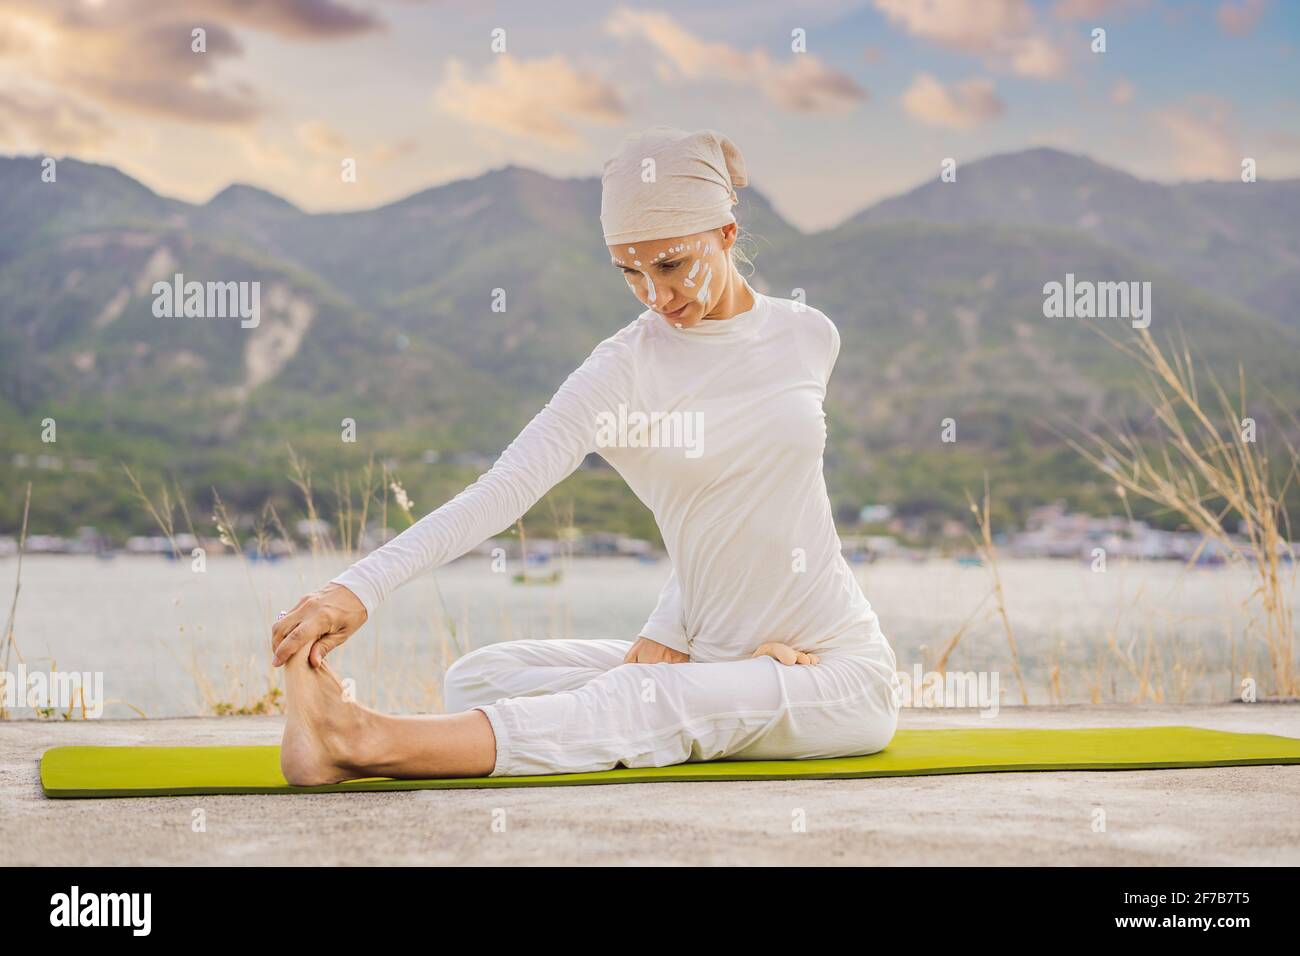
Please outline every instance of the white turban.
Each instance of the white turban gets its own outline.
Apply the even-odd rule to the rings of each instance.
[[[602,178],[601,221],[607,246],[690,235],[737,221],[730,208],[739,201],[734,190],[748,184],[742,153],[727,137],[709,128],[692,133],[666,126],[655,126],[625,138],[616,155],[605,163]],[[654,161],[654,181],[642,181],[647,158]]]

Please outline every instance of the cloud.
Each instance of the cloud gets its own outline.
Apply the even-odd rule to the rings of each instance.
[[[993,81],[986,78],[974,78],[947,88],[932,75],[922,73],[918,75],[902,97],[902,103],[907,112],[925,124],[962,129],[969,129],[990,121],[1004,114],[1004,104],[996,92]]]
[[[683,27],[669,15],[658,11],[637,11],[621,8],[611,14],[605,25],[610,34],[621,39],[641,39],[647,41],[663,59],[656,67],[657,76],[665,82],[711,79],[757,88],[772,104],[788,111],[814,113],[843,113],[869,97],[850,75],[828,65],[814,54],[793,52],[789,60],[778,63],[764,50],[757,48],[747,52],[722,42],[704,40]]]
[[[1135,95],[1136,90],[1132,83],[1124,79],[1118,79],[1112,87],[1110,95],[1111,102],[1117,105],[1125,105],[1132,101]]]
[[[380,144],[374,151],[373,156],[374,160],[379,163],[387,163],[410,156],[419,151],[420,145],[414,138],[406,138],[396,142]]]
[[[433,94],[436,107],[469,123],[520,136],[536,138],[562,148],[572,148],[580,142],[573,120],[610,124],[623,121],[626,111],[617,89],[600,78],[573,66],[564,56],[557,54],[545,59],[523,60],[508,54],[497,54],[480,81],[469,78],[463,64],[455,57],[445,64],[443,78]]]
[[[75,44],[76,56],[62,65],[54,76],[62,85],[86,96],[133,112],[198,124],[247,124],[258,118],[264,107],[257,93],[244,82],[222,82],[215,76],[220,60],[237,59],[244,50],[233,33],[216,23],[206,27],[206,53],[193,53],[190,28],[163,24],[144,24],[94,41]]]
[[[382,22],[374,13],[359,10],[335,0],[273,0],[269,2],[252,2],[238,0],[168,0],[172,11],[193,12],[286,37],[298,39],[321,39],[348,36],[381,28]],[[156,0],[135,0],[141,4],[156,4]]]
[[[235,30],[250,29],[300,41],[333,39],[377,29],[383,24],[375,15],[334,0],[280,0],[276,3],[233,0],[0,0],[0,86],[17,77],[48,91],[145,115],[196,124],[251,125],[266,107],[251,86],[219,76],[224,63],[241,58],[244,52]],[[191,31],[201,27],[206,33],[206,52],[193,52]]]
[[[1136,7],[1145,5],[1145,0],[1057,0],[1052,9],[1053,15],[1062,20],[1078,20],[1091,19],[1103,16],[1112,16],[1126,13]]]
[[[28,90],[11,89],[0,91],[0,139],[14,147],[45,152],[67,152],[95,146],[112,137],[111,129],[101,116],[68,97],[50,96]]]
[[[751,71],[766,69],[770,64],[770,58],[761,50],[745,53],[725,43],[705,41],[683,28],[669,15],[658,12],[642,12],[620,7],[609,16],[605,24],[608,33],[621,39],[644,39],[652,45],[685,80],[714,76],[732,80],[753,76]],[[667,78],[672,75],[661,71],[661,77]]]
[[[1192,96],[1182,104],[1154,111],[1151,115],[1155,129],[1167,137],[1172,167],[1181,175],[1192,178],[1226,179],[1238,177],[1243,154],[1238,143],[1231,106],[1227,101],[1208,95]]]
[[[787,111],[809,113],[841,113],[850,111],[860,102],[867,98],[866,92],[847,74],[826,66],[822,61],[808,54],[797,54],[788,62],[774,66],[759,82],[769,100]]]
[[[875,6],[891,23],[908,33],[947,48],[980,56],[991,68],[1008,70],[1018,75],[1043,79],[1058,77],[1065,72],[1066,62],[1064,54],[1038,27],[1033,9],[1026,0],[984,0],[978,4],[962,0],[875,0]]]
[[[1239,2],[1224,2],[1217,8],[1216,19],[1221,30],[1232,35],[1243,36],[1252,32],[1266,11],[1268,5],[1267,0],[1239,0]]]
[[[60,31],[110,33],[135,25],[164,22],[193,26],[217,23],[243,27],[296,39],[326,39],[366,32],[382,27],[382,21],[373,13],[359,10],[337,0],[195,0],[111,0],[2,0],[0,10],[31,14],[39,12]]]
[[[419,150],[419,143],[413,138],[407,138],[394,142],[379,141],[367,146],[359,146],[357,142],[334,127],[322,121],[313,120],[298,124],[294,130],[298,143],[314,154],[334,160],[348,158],[382,164],[411,155]]]
[[[1023,76],[1043,79],[1057,77],[1065,72],[1065,59],[1060,50],[1044,37],[1038,36],[1027,36],[1020,38],[1009,38],[1001,54],[1008,62],[1013,73]]]
[[[348,142],[342,133],[325,123],[318,121],[310,121],[299,124],[295,131],[299,142],[312,151],[335,156],[342,155],[348,148]]]

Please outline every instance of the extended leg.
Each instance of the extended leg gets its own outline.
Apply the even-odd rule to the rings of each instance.
[[[487,775],[495,765],[495,741],[489,722],[481,711],[444,715],[394,716],[382,714],[345,699],[343,686],[327,663],[313,669],[308,662],[309,645],[284,665],[287,702],[287,719],[281,747],[281,769],[288,783],[300,786],[315,786],[349,779],[378,776],[420,778]]]
[[[575,688],[621,664],[632,642],[619,640],[521,640],[482,647],[457,660],[448,671],[443,685],[447,715],[387,716],[345,699],[341,683],[328,665],[312,670],[301,652],[286,664],[287,722],[282,744],[282,771],[289,783],[306,787],[366,776],[418,777],[481,776],[491,773],[497,760],[494,733],[485,714],[473,706],[507,697],[549,694]]]

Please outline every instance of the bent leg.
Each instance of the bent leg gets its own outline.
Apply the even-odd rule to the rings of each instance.
[[[489,718],[497,744],[493,776],[598,771],[618,766],[647,767],[708,760],[785,759],[860,755],[884,749],[897,727],[898,700],[888,676],[872,662],[849,656],[830,656],[817,665],[784,665],[768,657],[721,663],[622,664],[592,678],[578,688],[544,696],[508,698],[476,706]]]
[[[621,664],[633,642],[622,640],[591,640],[569,639],[543,640],[528,639],[504,642],[481,647],[459,658],[448,669],[444,678],[444,710],[448,713],[461,712],[505,698],[544,695],[577,689],[592,679]]]

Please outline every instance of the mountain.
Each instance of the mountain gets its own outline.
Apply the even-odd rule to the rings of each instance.
[[[12,255],[19,244],[30,244],[46,237],[88,231],[107,224],[128,225],[135,221],[163,221],[186,208],[186,204],[160,197],[143,185],[112,167],[61,159],[55,168],[55,182],[42,182],[42,168],[38,159],[0,157],[0,250],[0,263]]]
[[[955,182],[930,181],[902,195],[884,200],[850,218],[845,225],[896,222],[1021,225],[1078,231],[1162,267],[1188,283],[1204,287],[1300,329],[1300,311],[1296,307],[1300,283],[1300,180],[1164,185],[1148,182],[1080,156],[1053,149],[1040,148],[978,160],[958,168]]]
[[[213,213],[238,216],[246,218],[271,218],[283,216],[303,216],[302,211],[286,200],[266,190],[245,184],[236,183],[225,188],[211,199],[206,205],[206,209]]]
[[[34,527],[68,529],[80,523],[143,531],[142,509],[121,477],[120,463],[149,475],[170,474],[198,500],[214,485],[233,506],[255,514],[266,500],[292,508],[286,441],[316,467],[324,511],[349,491],[320,476],[379,460],[398,468],[421,511],[455,494],[475,472],[446,463],[461,452],[494,458],[596,344],[642,311],[611,264],[599,230],[599,179],[558,179],[514,165],[427,190],[375,209],[313,215],[256,186],[233,184],[202,205],[168,199],[109,167],[62,159],[56,183],[43,183],[35,158],[0,158],[0,530],[14,526],[21,484],[35,478]],[[1107,493],[1094,472],[1060,441],[1053,426],[1140,413],[1137,369],[1084,321],[1043,317],[1043,284],[1066,277],[1152,282],[1155,332],[1179,330],[1222,378],[1243,362],[1257,397],[1265,386],[1295,408],[1300,331],[1285,315],[1295,280],[1285,267],[1298,242],[1292,183],[1161,186],[1056,150],[1030,150],[963,166],[955,184],[929,184],[864,211],[833,229],[805,235],[782,218],[758,189],[742,189],[737,215],[756,252],[755,288],[780,297],[804,296],[838,323],[843,345],[829,397],[828,483],[844,520],[866,502],[889,501],[905,513],[963,515],[964,493],[992,471],[1000,502],[1014,515],[1050,496],[1097,507]],[[152,287],[178,273],[188,280],[260,282],[263,316],[255,329],[230,319],[157,318]],[[646,512],[610,471],[597,468],[571,479],[579,523],[656,536]],[[939,423],[948,416],[960,422],[956,445],[937,443]],[[31,462],[40,455],[71,464],[33,473]],[[40,441],[47,417],[59,423],[54,447]],[[357,422],[357,442],[340,442],[343,420]]]

